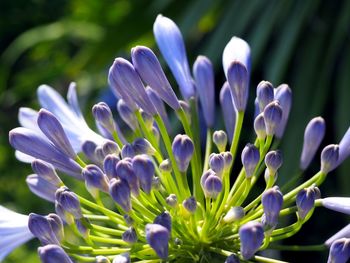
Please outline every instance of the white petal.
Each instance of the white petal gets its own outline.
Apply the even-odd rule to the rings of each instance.
[[[331,210],[332,210],[350,215],[350,198],[342,197],[331,197],[327,198],[321,199],[322,205],[327,208]]]
[[[15,153],[15,157],[20,161],[26,163],[32,163],[35,159],[35,158],[31,156],[16,150]]]

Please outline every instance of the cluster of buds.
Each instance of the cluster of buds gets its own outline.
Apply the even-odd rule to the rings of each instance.
[[[112,90],[118,99],[117,107],[120,117],[130,129],[121,130],[115,121],[110,107],[104,102],[98,103],[91,108],[99,133],[89,128],[79,108],[75,84],[70,85],[66,101],[49,86],[43,85],[38,88],[38,96],[42,108],[39,112],[21,107],[19,114],[20,127],[10,131],[10,143],[15,148],[18,159],[32,163],[34,174],[27,176],[27,184],[34,194],[54,204],[56,214],[19,216],[23,234],[0,231],[8,236],[21,236],[19,244],[35,236],[41,243],[38,253],[43,263],[68,262],[143,262],[205,262],[211,257],[223,262],[284,262],[259,255],[260,251],[270,248],[289,249],[274,243],[297,233],[312,215],[316,207],[322,206],[341,212],[350,213],[350,201],[346,198],[321,198],[319,187],[330,172],[350,155],[350,128],[338,145],[328,145],[322,150],[320,169],[314,176],[299,185],[301,175],[308,167],[317,152],[325,133],[324,120],[320,117],[311,120],[306,128],[299,170],[295,176],[278,174],[283,161],[281,152],[277,148],[286,127],[292,101],[292,91],[285,83],[275,88],[270,82],[262,81],[256,87],[256,113],[254,119],[255,140],[245,145],[239,141],[248,100],[251,65],[250,46],[243,40],[233,36],[223,51],[223,67],[227,81],[223,84],[220,94],[220,102],[226,131],[215,130],[214,70],[209,58],[200,55],[195,62],[191,73],[181,32],[171,19],[159,15],[154,24],[154,33],[159,49],[173,74],[184,100],[178,99],[152,50],[141,45],[131,49],[131,62],[122,58],[116,58],[109,70],[108,81]],[[345,263],[350,256],[350,229],[346,228],[317,249],[330,247],[329,262]],[[181,124],[182,134],[174,135],[175,127],[170,127],[169,112],[174,113]],[[256,196],[256,184],[261,176],[265,179],[264,190]],[[205,151],[201,146],[200,129],[207,129]],[[291,177],[287,184],[278,186],[278,175]],[[199,105],[204,117],[204,124],[199,123]],[[23,220],[27,223],[27,231],[23,231]],[[73,177],[77,183],[67,180],[67,176]],[[0,255],[5,255],[11,250],[4,250]],[[232,173],[241,168],[237,176]],[[290,220],[279,220],[287,216]]]

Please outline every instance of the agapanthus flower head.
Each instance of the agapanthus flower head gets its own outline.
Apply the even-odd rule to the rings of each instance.
[[[240,141],[241,133],[249,134],[244,122],[249,93],[251,66],[250,46],[243,40],[233,36],[223,51],[223,66],[226,80],[221,89],[219,98],[226,131],[212,129],[219,125],[214,97],[215,85],[213,65],[208,57],[200,56],[194,62],[192,75],[180,29],[170,19],[159,14],[153,28],[157,44],[179,87],[183,98],[177,97],[156,56],[151,49],[139,45],[131,50],[132,63],[122,58],[116,58],[109,69],[108,82],[118,100],[117,109],[121,118],[130,129],[121,130],[113,117],[112,109],[104,102],[98,102],[92,109],[98,133],[89,128],[79,107],[75,82],[69,86],[66,102],[57,92],[47,85],[40,86],[37,92],[42,109],[38,111],[21,107],[19,114],[20,127],[9,132],[10,143],[16,150],[16,156],[22,161],[32,163],[34,174],[28,175],[26,181],[33,194],[54,203],[56,213],[43,216],[32,213],[29,217],[10,212],[0,207],[0,260],[18,245],[36,236],[43,245],[39,250],[39,256],[44,263],[83,261],[115,263],[138,262],[204,262],[211,258],[226,263],[253,261],[276,262],[258,251],[281,247],[274,242],[290,237],[299,231],[319,206],[350,215],[350,198],[329,197],[320,199],[319,187],[329,173],[350,155],[350,128],[337,146],[333,144],[325,147],[321,154],[321,171],[297,186],[301,174],[310,164],[324,135],[325,125],[320,117],[312,119],[305,131],[303,150],[297,175],[279,189],[275,184],[282,161],[282,154],[277,148],[286,127],[292,100],[292,92],[288,85],[283,84],[274,89],[270,82],[262,81],[257,86],[254,119],[255,140]],[[348,242],[349,232],[347,228],[316,248],[325,248],[331,246],[329,262],[346,262],[348,255]],[[202,128],[206,129],[206,141],[202,137]],[[206,125],[201,125],[199,116],[203,116]],[[265,190],[258,185],[265,179]],[[63,173],[73,177],[67,181]],[[281,216],[289,218],[281,221]]]

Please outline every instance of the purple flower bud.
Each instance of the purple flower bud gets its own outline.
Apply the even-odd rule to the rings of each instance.
[[[127,98],[130,98],[145,111],[152,116],[156,114],[157,112],[154,106],[147,95],[144,87],[141,81],[132,64],[128,61],[122,58],[116,58],[110,70],[110,74],[115,82],[116,83],[116,87],[120,87],[120,90],[118,90],[123,100],[130,106],[126,99],[125,94],[127,94]]]
[[[134,113],[128,106],[123,99],[119,99],[117,105],[117,109],[120,116],[125,123],[134,131],[135,131],[138,126],[137,118],[136,117]]]
[[[224,263],[240,263],[240,261],[238,257],[239,256],[237,256],[233,254],[232,254],[228,257],[227,258]]]
[[[112,263],[131,263],[131,261],[129,253],[125,253],[115,256]]]
[[[125,212],[129,212],[132,209],[131,204],[131,195],[130,188],[126,180],[120,179],[116,179],[114,178],[110,180],[109,191],[110,194],[113,199]]]
[[[264,232],[262,224],[258,222],[252,221],[251,221],[241,226],[239,230],[239,234],[241,245],[240,249],[242,257],[246,260],[247,260],[253,257],[260,247],[264,239]]]
[[[136,154],[143,154],[150,155],[154,155],[156,151],[154,147],[150,144],[150,142],[143,138],[137,138],[132,144],[134,150]]]
[[[231,223],[235,221],[237,221],[241,219],[245,216],[244,208],[239,206],[235,206],[237,207],[231,207],[229,211],[226,214],[223,219],[224,222],[227,223]]]
[[[266,154],[265,159],[265,163],[270,175],[272,176],[276,174],[277,170],[281,167],[283,162],[282,155],[281,151],[277,150],[278,151],[271,151]]]
[[[134,195],[137,196],[139,195],[139,190],[140,186],[138,178],[134,172],[132,163],[131,159],[127,158],[118,162],[117,166],[116,167],[116,173],[119,178],[124,180],[128,183],[129,187],[129,191],[130,189]]]
[[[257,100],[259,108],[259,112],[263,112],[264,108],[271,102],[273,101],[274,97],[274,90],[273,86],[270,82],[266,81],[262,81],[258,84],[257,89]]]
[[[79,233],[84,239],[88,238],[88,237],[90,233],[90,229],[86,227],[85,223],[84,225],[81,219],[75,219],[74,221],[76,226]]]
[[[99,102],[93,106],[92,111],[94,117],[97,123],[98,123],[103,127],[111,134],[115,131],[115,125],[113,117],[111,110],[108,105],[104,102]]]
[[[170,236],[170,234],[167,228],[161,225],[157,224],[147,224],[145,228],[146,236],[147,243],[150,245],[161,259],[166,259],[168,256],[168,244]]]
[[[196,211],[197,207],[197,203],[195,197],[192,196],[184,200],[182,204],[185,209],[189,212],[193,214]]]
[[[252,176],[255,170],[258,163],[259,163],[260,157],[259,150],[252,144],[247,144],[243,150],[241,155],[241,159],[244,169],[246,173],[246,177],[249,178]]]
[[[174,207],[176,206],[178,201],[177,200],[177,196],[175,194],[171,194],[166,198],[166,202],[169,206]]]
[[[211,62],[207,57],[203,56],[198,56],[193,66],[193,73],[196,85],[196,89],[199,96],[199,98],[204,117],[207,127],[211,128],[214,124],[215,106],[214,81],[214,73],[213,66]]]
[[[175,78],[179,86],[182,95],[185,100],[189,100],[195,93],[192,80],[188,62],[184,43],[181,32],[175,23],[170,19],[161,15],[158,15],[155,22],[153,26],[153,32],[158,46],[163,56]]]
[[[109,191],[108,178],[98,166],[94,165],[87,165],[82,171],[83,179],[84,177],[86,187],[87,189],[93,197],[97,197],[99,191],[102,191],[106,193]]]
[[[34,213],[30,213],[29,215],[28,222],[28,227],[32,234],[39,239],[42,245],[52,244],[56,244],[58,245],[60,244],[53,230],[47,217],[39,215]]]
[[[231,152],[227,151],[228,152],[222,152],[221,155],[223,156],[225,163],[225,167],[224,169],[226,170],[230,168],[232,164],[233,160],[233,156],[232,156]]]
[[[208,197],[213,198],[215,199],[222,190],[223,187],[221,179],[217,176],[212,174],[210,175],[209,175],[205,181],[203,186],[203,190],[207,198]]]
[[[288,119],[291,107],[292,101],[292,92],[288,85],[286,84],[280,84],[275,90],[275,98],[279,103],[282,109],[282,118],[276,129],[275,134],[277,138],[282,138]]]
[[[254,127],[255,133],[256,133],[259,140],[264,140],[266,137],[266,126],[265,122],[264,115],[263,113],[259,113],[261,114],[257,115],[254,121]]]
[[[120,160],[118,156],[114,154],[110,154],[106,156],[104,160],[103,167],[105,173],[109,179],[115,178],[117,176],[116,171],[116,166],[117,164]]]
[[[227,44],[223,52],[222,62],[223,62],[224,73],[225,73],[227,78],[227,73],[228,69],[233,61],[237,61],[241,63],[247,68],[248,72],[250,72],[251,60],[251,53],[250,48],[247,42],[242,39],[235,36],[231,38],[231,39]]]
[[[350,129],[349,127],[347,131],[341,140],[339,144],[339,155],[338,162],[337,166],[343,162],[350,154]]]
[[[157,110],[157,111],[161,117],[165,124],[167,129],[170,130],[171,127],[169,121],[165,107],[163,102],[159,96],[151,87],[147,86],[146,88],[146,92],[153,104]],[[177,109],[181,108],[180,107],[180,105],[178,101],[177,100],[178,107]]]
[[[201,177],[200,181],[202,188],[204,188],[205,182],[210,175],[216,175],[216,174],[213,170],[209,169],[210,170],[205,171]]]
[[[213,141],[217,147],[220,152],[224,152],[226,148],[227,142],[227,137],[226,133],[222,130],[218,130],[220,131],[215,131],[213,134]]]
[[[350,198],[342,197],[330,197],[322,199],[321,198],[322,205],[326,208],[335,211],[340,212],[345,214],[350,215]]]
[[[74,223],[74,217],[70,214],[66,212],[60,204],[56,201],[55,202],[55,211],[58,216],[66,223],[69,225],[75,224]]]
[[[113,141],[109,140],[107,140],[103,143],[102,148],[104,156],[106,156],[110,154],[118,154],[120,153],[120,149],[118,145],[118,144]]]
[[[38,253],[41,261],[43,263],[73,263],[73,262],[66,253],[60,246],[56,245],[51,245],[51,244],[43,247],[39,247],[38,249]]]
[[[121,152],[121,155],[123,159],[126,158],[132,158],[137,155],[136,154],[136,153],[133,146],[131,146],[133,145],[128,143],[124,145]]]
[[[342,238],[333,242],[331,246],[327,263],[347,263],[350,257],[350,239],[348,238]]]
[[[81,180],[81,168],[74,160],[70,158],[49,141],[41,136],[40,134],[25,128],[20,127],[14,129],[9,132],[9,140],[11,145],[17,150],[33,157],[51,163],[55,167],[60,170]]]
[[[248,90],[249,80],[249,74],[247,68],[241,63],[237,61],[233,61],[229,66],[226,74],[227,80],[229,84],[230,85],[233,102],[237,111],[245,111],[246,106],[248,98],[249,88]]]
[[[97,158],[96,153],[95,151],[97,147],[97,145],[92,141],[86,140],[82,145],[82,151],[88,159],[92,161],[92,162],[99,163],[98,156]]]
[[[172,171],[172,167],[171,163],[169,159],[166,159],[162,161],[159,166],[160,171],[163,172],[170,173]]]
[[[301,157],[300,160],[300,169],[305,170],[309,165],[315,155],[317,150],[320,145],[322,140],[323,140],[325,133],[325,122],[323,118],[321,117],[316,117],[311,120],[308,124],[305,129],[304,135],[304,139]]]
[[[339,153],[339,146],[334,144],[332,144],[327,146],[322,150],[321,155],[321,169],[320,169],[322,172],[327,174],[328,173],[334,169],[335,169],[338,163]]]
[[[122,240],[128,243],[134,244],[133,243],[137,242],[137,240],[138,238],[135,230],[134,227],[129,227],[122,235]]]
[[[343,228],[327,240],[325,243],[326,246],[330,247],[333,242],[339,239],[344,238],[350,238],[350,224],[349,224]]]
[[[181,172],[185,172],[187,170],[188,166],[193,154],[194,150],[194,146],[192,140],[186,135],[182,135],[178,134],[174,139],[172,145],[172,150],[177,164],[179,169]]]
[[[274,135],[276,131],[276,130],[280,123],[282,119],[282,116],[283,112],[281,107],[277,101],[274,101],[270,103],[264,108],[264,117],[266,129],[266,134],[269,135]]]
[[[41,130],[51,142],[65,154],[71,158],[73,159],[77,156],[76,155],[71,145],[63,128],[61,124],[55,116],[50,112],[42,108],[39,112],[37,121],[38,125]]]
[[[151,190],[153,176],[154,178],[155,169],[154,165],[151,159],[146,155],[138,155],[133,158],[132,163],[132,167],[135,174],[139,180],[142,188],[147,194],[149,194]]]
[[[315,191],[314,187],[308,187],[310,188],[305,188],[299,191],[296,197],[296,203],[298,210],[298,215],[301,220],[302,220],[306,217],[309,212],[314,206],[315,199],[317,198],[317,191]]]
[[[102,164],[105,157],[105,154],[102,147],[101,146],[97,146],[95,149],[95,151],[94,155],[96,159],[98,164],[100,165]]]
[[[209,165],[212,170],[220,177],[225,167],[225,161],[224,157],[220,154],[212,153],[209,158]]]
[[[56,190],[55,196],[56,200],[60,206],[64,209],[64,211],[69,213],[73,215],[75,219],[79,219],[82,218],[82,213],[79,199],[75,193],[71,191],[66,187],[63,186]]]
[[[153,223],[156,224],[158,224],[164,227],[171,233],[172,225],[171,217],[169,213],[170,212],[165,211],[163,212],[155,218]]]
[[[31,192],[38,196],[39,197],[46,200],[50,202],[54,202],[55,200],[55,193],[58,188],[58,186],[35,174],[34,174],[27,176],[26,181],[26,182]]]
[[[46,218],[50,225],[53,232],[58,240],[59,241],[61,241],[64,237],[64,232],[63,223],[60,217],[57,215],[53,213],[51,213],[47,215]]]
[[[220,94],[220,102],[226,131],[230,140],[231,142],[232,140],[236,118],[236,110],[234,106],[230,88],[228,82],[225,82],[221,89]]]
[[[267,190],[262,194],[262,199],[261,201],[263,208],[265,216],[265,225],[269,228],[273,228],[277,225],[278,221],[278,217],[283,204],[283,195],[279,189],[278,186],[274,186],[274,187]]]
[[[180,108],[178,100],[170,84],[165,75],[157,58],[151,49],[143,46],[137,46],[131,50],[132,61],[135,68],[145,83],[151,87],[166,103],[176,111]]]
[[[55,171],[54,167],[50,164],[38,159],[37,159],[33,161],[31,165],[34,172],[40,177],[54,185],[58,187],[62,185],[63,185],[63,183]]]

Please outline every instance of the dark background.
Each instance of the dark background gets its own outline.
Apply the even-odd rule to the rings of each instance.
[[[65,94],[70,81],[77,81],[81,105],[92,124],[90,107],[96,102],[111,96],[107,90],[107,71],[115,56],[129,57],[130,48],[138,44],[150,46],[158,53],[152,34],[152,26],[157,14],[161,13],[173,19],[179,26],[185,38],[190,65],[199,54],[207,55],[215,65],[217,95],[224,80],[221,62],[223,47],[234,34],[243,38],[251,45],[253,63],[250,98],[250,106],[253,102],[256,85],[262,80],[270,80],[275,86],[287,82],[293,90],[293,105],[287,130],[281,146],[284,156],[284,166],[280,173],[280,182],[284,181],[296,170],[301,149],[304,127],[312,117],[320,115],[325,118],[327,125],[326,137],[322,145],[338,143],[350,124],[349,104],[350,96],[350,1],[307,1],[267,0],[235,1],[223,0],[215,1],[205,0],[189,1],[181,0],[151,1],[43,0],[0,1],[0,194],[0,203],[22,213],[46,213],[52,210],[51,206],[30,193],[24,181],[26,176],[31,173],[29,166],[18,162],[14,157],[14,152],[8,145],[8,131],[18,125],[17,118],[18,107],[24,106],[37,108],[36,88],[45,82]],[[286,241],[286,244],[318,244],[324,242],[333,233],[349,222],[349,217],[320,208],[303,228],[301,233]],[[330,174],[321,189],[323,196],[348,196],[350,191],[350,163],[348,159],[337,171]],[[19,248],[7,258],[4,262],[39,262],[35,253],[38,242],[32,241],[29,245]],[[282,259],[293,262],[326,262],[327,252],[304,253],[282,253]],[[244,123],[245,135],[241,142],[247,142],[252,133],[252,106]],[[320,168],[318,156],[304,177],[309,177]],[[223,128],[222,121],[218,121],[217,128]]]

